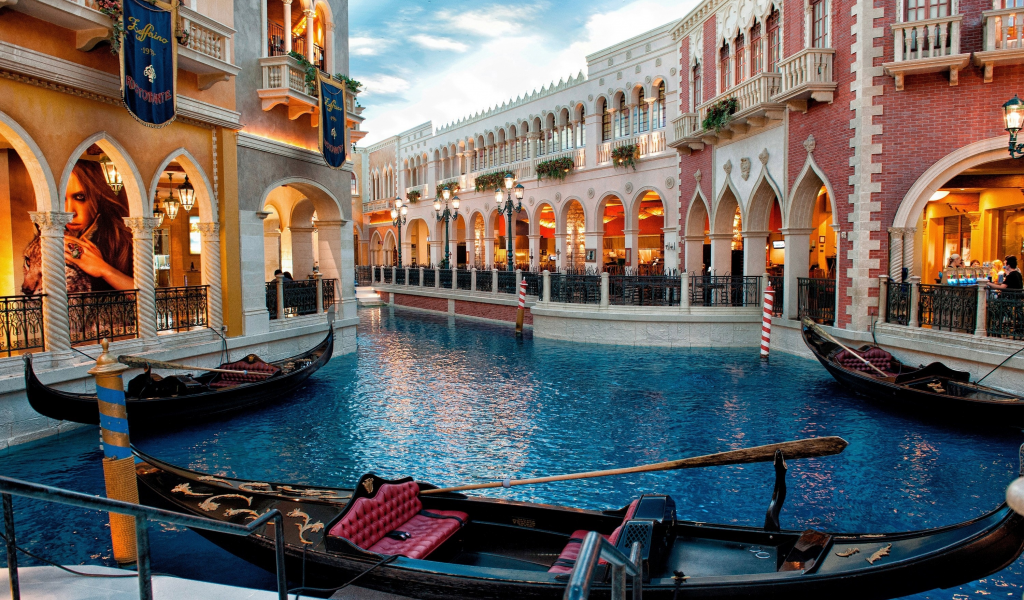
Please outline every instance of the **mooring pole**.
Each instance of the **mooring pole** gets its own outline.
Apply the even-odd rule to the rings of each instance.
[[[761,345],[760,355],[762,359],[768,359],[769,355],[769,350],[773,309],[774,297],[774,290],[769,282],[764,294],[764,303],[762,324]]]
[[[518,306],[516,322],[516,333],[521,334],[523,330],[524,317],[525,313],[525,303],[527,284],[526,280],[524,277],[520,283],[520,287],[518,299]]]
[[[103,468],[107,497],[116,500],[139,503],[134,459],[130,447],[129,433],[122,374],[129,368],[119,363],[108,351],[110,342],[105,338],[102,342],[103,351],[97,360],[96,366],[88,371],[95,379],[99,406],[101,434],[104,454]],[[110,512],[110,521],[114,558],[120,565],[131,564],[137,561],[136,535],[134,517]]]

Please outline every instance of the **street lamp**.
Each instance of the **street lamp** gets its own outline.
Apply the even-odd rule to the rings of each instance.
[[[394,206],[390,212],[393,224],[397,227],[398,233],[397,257],[399,266],[403,266],[401,250],[402,244],[401,242],[402,236],[401,228],[407,221],[408,207],[403,205],[401,197],[396,197],[394,201]]]
[[[444,207],[442,211],[441,198],[435,198],[434,207],[437,222],[445,222],[445,236],[444,257],[441,267],[443,269],[450,269],[450,263],[449,224],[458,218],[458,211],[460,203],[458,196],[452,196],[450,188],[447,186],[442,189],[442,194],[444,201]],[[449,199],[451,202],[451,208],[449,208]]]
[[[525,189],[522,184],[517,184],[513,187],[515,180],[514,176],[510,172],[505,174],[503,179],[505,190],[507,194],[507,200],[503,199],[502,189],[495,189],[495,199],[498,212],[505,215],[505,219],[507,228],[506,245],[506,258],[507,264],[506,269],[509,271],[515,271],[514,248],[514,240],[511,219],[513,209],[517,212],[521,212],[523,207],[521,201],[523,197]],[[514,205],[512,198],[513,189],[518,203]]]
[[[1005,130],[1009,132],[1010,136],[1009,141],[1009,153],[1012,158],[1019,158],[1024,157],[1024,144],[1017,144],[1016,137],[1021,128],[1024,123],[1024,103],[1015,95],[1012,99],[1003,104]]]

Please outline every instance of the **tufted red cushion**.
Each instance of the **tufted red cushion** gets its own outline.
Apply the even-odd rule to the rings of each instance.
[[[420,490],[414,481],[401,484],[383,484],[373,498],[359,497],[338,523],[331,528],[329,535],[347,539],[361,548],[384,554],[398,554],[412,558],[423,558],[438,547],[461,527],[459,520],[451,518],[434,518],[418,514],[423,508],[418,496]],[[468,521],[468,514],[456,511],[428,511],[433,514],[456,517],[464,522]],[[387,533],[397,530],[412,534],[408,540],[396,540],[385,537]]]
[[[209,385],[214,388],[220,388],[231,387],[245,383],[260,382],[268,380],[268,376],[259,374],[263,373],[276,374],[281,368],[257,359],[251,362],[244,360],[222,364],[217,368],[240,371],[247,371],[247,373],[218,373]]]
[[[412,558],[423,559],[460,529],[461,525],[458,520],[449,518],[435,518],[422,515],[417,515],[395,529],[411,534],[411,538],[404,540],[397,540],[385,537],[368,549],[381,554],[396,554]],[[437,515],[456,516],[464,522],[469,519],[466,513],[455,511],[428,511]]]
[[[891,354],[880,348],[872,348],[859,355],[881,370],[889,372],[893,358]],[[844,349],[835,356],[836,362],[845,368],[855,370],[872,373],[877,373],[866,364]]]
[[[569,543],[565,547],[554,564],[549,570],[549,573],[554,573],[558,574],[571,572],[578,557],[582,543],[589,531],[587,530],[577,530],[571,534]],[[611,535],[603,535],[611,544],[616,545],[623,525],[631,519],[635,513],[639,499],[632,502],[629,506],[621,524],[615,529]],[[598,564],[606,564],[605,560],[601,560]]]

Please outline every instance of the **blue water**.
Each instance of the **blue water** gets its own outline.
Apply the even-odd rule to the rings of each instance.
[[[842,456],[789,462],[789,490],[781,520],[785,528],[880,532],[922,529],[964,521],[995,508],[1017,471],[1017,448],[1024,438],[1018,431],[986,432],[921,421],[868,405],[844,392],[816,362],[775,352],[766,365],[753,350],[679,350],[586,346],[531,338],[516,340],[508,327],[386,309],[361,309],[358,353],[333,359],[295,398],[235,419],[199,424],[163,434],[135,435],[132,441],[146,452],[190,468],[254,480],[291,481],[307,485],[350,486],[367,470],[389,478],[408,476],[442,485],[628,466],[811,436],[840,435],[851,443]],[[680,518],[761,526],[771,494],[774,473],[770,464],[624,476],[486,492],[495,496],[597,508],[620,507],[643,492],[667,492],[676,497]],[[24,499],[15,499],[21,545],[64,564],[112,564],[104,516]],[[95,429],[15,448],[0,461],[1,474],[98,494],[104,492]],[[225,583],[273,588],[273,576],[227,554],[188,530],[154,526],[154,570]],[[914,598],[1019,597],[1024,587],[1024,562],[1020,561],[1002,572],[958,589],[929,592]]]

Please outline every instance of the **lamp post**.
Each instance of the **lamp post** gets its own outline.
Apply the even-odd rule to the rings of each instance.
[[[399,267],[403,265],[402,258],[401,243],[402,235],[401,228],[407,221],[408,207],[403,205],[401,197],[396,197],[394,201],[394,206],[390,212],[393,224],[398,229],[398,243],[397,247],[398,263]]]
[[[447,186],[442,189],[442,195],[444,202],[444,207],[442,211],[441,198],[435,198],[434,206],[437,222],[445,222],[445,244],[444,259],[441,266],[442,269],[450,269],[450,257],[449,226],[450,222],[458,218],[458,212],[460,201],[457,195],[452,197],[450,187]],[[449,199],[451,202],[451,208],[449,208]]]
[[[1018,144],[1016,141],[1017,134],[1024,123],[1024,103],[1015,95],[1012,99],[1006,102],[1003,106],[1005,130],[1010,133],[1009,142],[1009,153],[1011,157],[1016,159],[1024,157],[1024,144]]]
[[[505,215],[507,229],[506,244],[506,270],[511,271],[515,271],[514,244],[513,232],[511,222],[512,212],[514,209],[517,213],[522,211],[522,205],[521,201],[523,197],[525,189],[521,183],[514,186],[515,197],[518,203],[514,205],[512,198],[513,186],[515,179],[511,173],[506,173],[503,179],[505,188],[507,195],[507,200],[503,198],[502,190],[500,188],[495,190],[495,199],[497,207],[499,213]]]

